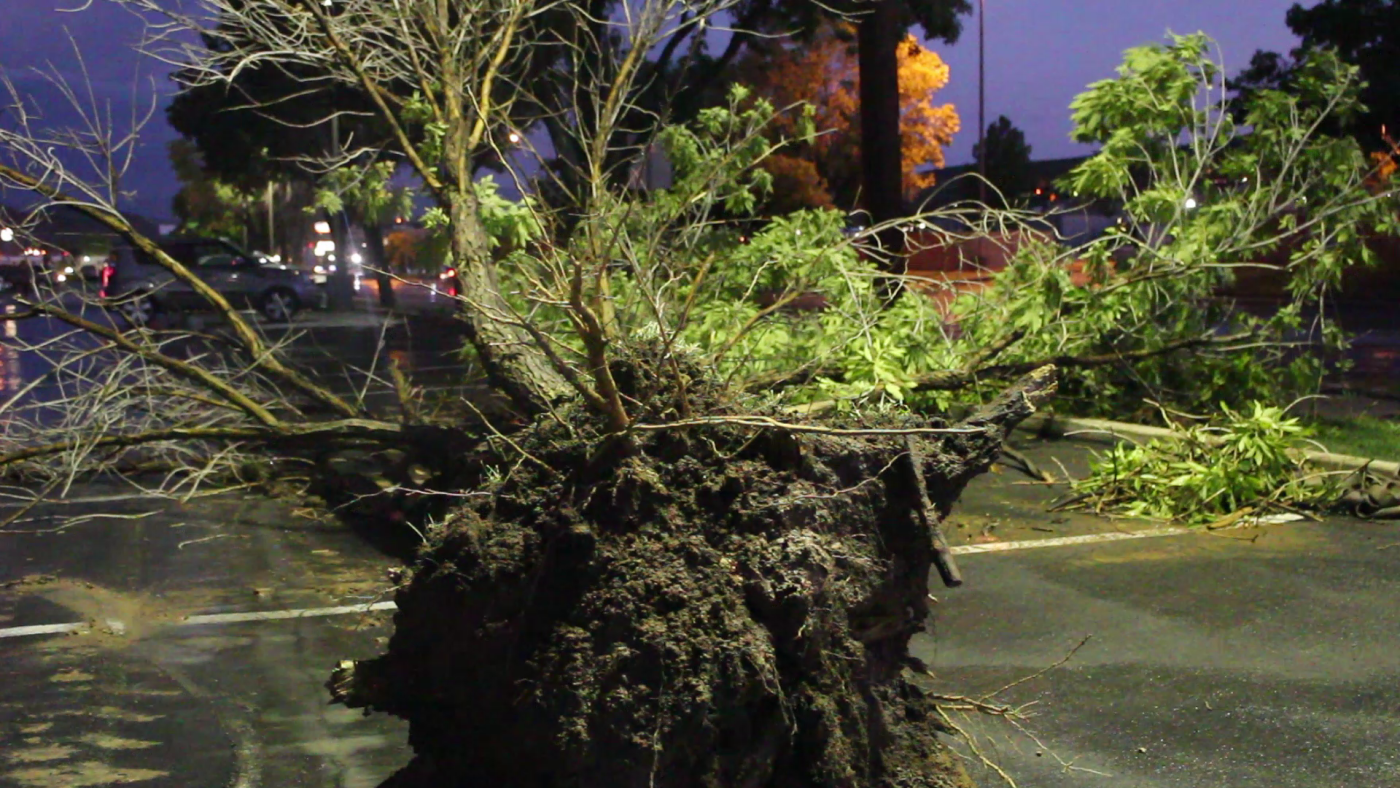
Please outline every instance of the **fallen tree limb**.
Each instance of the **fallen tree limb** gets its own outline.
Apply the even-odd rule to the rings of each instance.
[[[1061,355],[1037,360],[984,366],[1002,354],[1024,336],[1024,332],[1016,331],[977,353],[963,369],[941,371],[916,378],[911,388],[916,391],[950,391],[964,389],[979,383],[986,383],[1022,375],[1048,365],[1063,369],[1085,369],[1146,360],[1180,351],[1203,347],[1225,347],[1253,338],[1253,333],[1245,332],[1221,336],[1211,335],[1180,339],[1156,348],[1088,355]],[[744,382],[743,388],[750,392],[766,391],[809,382],[819,377],[839,378],[842,371],[833,365],[758,377]],[[821,410],[819,403],[809,406]]]
[[[131,353],[189,380],[217,394],[264,426],[276,428],[281,422],[267,408],[240,391],[228,382],[202,367],[176,359],[131,339],[116,330],[93,322],[62,309],[58,309],[41,303],[31,303],[21,300],[23,304],[35,313],[46,315],[105,339],[124,351]]]
[[[61,191],[15,168],[0,164],[0,177],[11,180],[22,188],[44,195],[58,204],[68,206],[99,222],[151,257],[159,266],[190,287],[225,319],[233,329],[242,347],[251,357],[254,365],[332,411],[348,418],[356,418],[364,415],[359,409],[282,363],[225,297],[167,254],[153,241],[134,229],[121,215],[72,198]],[[61,309],[48,311],[57,317]]]
[[[321,436],[339,436],[349,438],[379,438],[399,436],[404,432],[399,424],[363,419],[347,419],[334,421],[297,424],[280,423],[275,426],[177,427],[139,432],[127,435],[107,435],[90,439],[75,439],[19,449],[0,456],[0,467],[18,462],[50,456],[81,447],[128,447],[173,440],[218,440],[222,441],[253,440],[269,443],[279,443]]]

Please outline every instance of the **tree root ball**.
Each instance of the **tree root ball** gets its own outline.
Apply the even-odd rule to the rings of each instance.
[[[944,743],[930,702],[908,676],[908,639],[926,625],[933,543],[927,522],[945,515],[965,484],[995,459],[1006,431],[1054,388],[1053,371],[1044,371],[968,421],[973,433],[921,437],[922,473],[935,512],[924,514],[913,474],[901,472],[902,438],[803,433],[722,423],[641,433],[624,442],[546,420],[479,456],[480,478],[463,487],[490,493],[467,498],[431,529],[411,580],[398,591],[395,630],[386,654],[374,660],[342,664],[328,683],[338,701],[406,718],[416,758],[389,785],[554,788],[829,786],[964,786],[968,780]],[[931,426],[905,417],[864,425],[891,428]]]

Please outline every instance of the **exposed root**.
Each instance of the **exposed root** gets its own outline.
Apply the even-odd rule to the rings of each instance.
[[[434,784],[542,786],[814,786],[959,788],[969,783],[938,735],[948,729],[927,694],[906,678],[909,640],[930,618],[928,579],[937,551],[936,526],[970,479],[994,462],[1006,431],[1053,389],[1053,377],[1043,374],[957,426],[924,422],[905,416],[798,431],[763,414],[741,415],[695,372],[684,382],[685,409],[654,379],[622,366],[613,373],[642,423],[690,410],[689,426],[617,437],[606,424],[573,414],[568,427],[544,419],[525,431],[479,444],[453,488],[488,491],[490,496],[459,501],[431,528],[413,577],[395,594],[399,610],[388,652],[378,659],[340,665],[329,683],[334,698],[348,705],[383,711],[407,718],[419,763],[398,778],[400,786]]]

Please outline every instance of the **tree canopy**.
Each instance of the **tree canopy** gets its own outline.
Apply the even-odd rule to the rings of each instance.
[[[825,26],[806,44],[790,38],[774,39],[754,47],[739,63],[738,76],[778,108],[806,101],[814,108],[813,122],[819,134],[811,143],[774,154],[762,164],[776,179],[769,208],[779,213],[794,209],[838,206],[848,211],[861,205],[861,117],[859,109],[860,76],[852,46],[853,29],[842,22]],[[949,68],[936,53],[922,46],[913,35],[907,35],[898,47],[901,149],[903,194],[907,198],[933,183],[932,169],[944,166],[944,150],[960,127],[960,119],[953,105],[935,103],[935,93],[949,82]],[[797,116],[785,115],[774,124],[775,134],[796,138]]]
[[[1336,121],[1369,150],[1384,147],[1383,128],[1394,132],[1400,125],[1400,3],[1395,0],[1324,0],[1310,7],[1295,3],[1287,12],[1286,20],[1290,30],[1301,38],[1301,45],[1287,56],[1273,52],[1259,51],[1254,54],[1249,67],[1231,81],[1231,87],[1242,93],[1271,88],[1290,88],[1296,84],[1299,62],[1321,49],[1332,49],[1345,61],[1358,67],[1360,78],[1366,83],[1359,94],[1364,110]]]
[[[1028,191],[1033,185],[1030,166],[1032,148],[1026,142],[1024,133],[1013,125],[1004,114],[988,126],[983,143],[974,144],[974,159],[980,164],[985,162],[986,179],[1000,191],[1008,201]]]

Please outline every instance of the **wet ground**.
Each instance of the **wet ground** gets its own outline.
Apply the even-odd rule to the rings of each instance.
[[[938,589],[937,625],[913,649],[932,668],[939,691],[963,695],[984,694],[1054,664],[1085,636],[1093,637],[1068,663],[997,698],[1033,707],[1029,726],[1039,744],[975,713],[962,720],[1022,786],[1301,788],[1395,786],[1400,765],[1400,526],[1341,520],[1172,536],[1155,524],[1045,513],[1054,491],[1005,467],[974,482],[948,527],[968,584],[957,590]],[[407,760],[406,731],[398,721],[328,706],[322,683],[337,660],[376,654],[389,631],[389,610],[347,613],[338,607],[383,603],[391,564],[344,528],[261,500],[228,498],[173,508],[135,499],[71,504],[120,516],[83,521],[57,533],[7,533],[0,544],[0,785],[6,788],[130,784],[157,786],[375,786]],[[1044,467],[1082,469],[1085,446],[1060,442],[1027,449]],[[33,512],[19,530],[43,531],[57,522]],[[74,632],[30,635],[20,628],[64,624]],[[117,491],[89,488],[80,495],[91,500]]]
[[[997,697],[1030,707],[1036,743],[990,718],[970,714],[964,722],[1021,786],[1309,788],[1400,786],[1400,526],[1343,519],[1181,535],[1151,524],[1045,512],[1056,492],[1006,467],[973,482],[948,527],[968,584],[957,590],[938,589],[937,625],[914,643],[940,691],[963,695],[985,694],[1054,664],[1085,636],[1093,636],[1068,663]],[[0,788],[75,786],[376,786],[409,758],[405,725],[327,705],[323,683],[336,661],[374,655],[390,630],[386,569],[395,564],[341,526],[257,499],[224,498],[177,506],[124,497],[126,491],[93,486],[74,491],[72,509],[33,511],[0,533]],[[414,317],[386,319],[368,306],[356,313],[308,315],[296,322],[295,359],[356,386],[356,373],[390,354],[446,386],[458,385],[450,353],[458,341],[437,301],[404,306]],[[1026,447],[1041,468],[1082,473],[1087,445],[1063,442]],[[4,354],[0,386],[20,386],[34,371],[28,359]]]
[[[405,726],[385,716],[368,717],[328,703],[322,684],[338,659],[373,656],[389,633],[389,610],[324,615],[325,609],[382,603],[390,585],[384,570],[394,564],[342,528],[260,500],[224,499],[174,507],[138,500],[72,506],[118,513],[45,534],[58,521],[33,515],[28,526],[0,537],[0,786],[19,788],[114,785],[177,786],[374,786],[408,760]],[[26,628],[74,624],[73,632],[23,634]],[[82,491],[87,498],[120,492],[94,487]]]
[[[938,677],[929,683],[944,693],[978,697],[1058,663],[1085,636],[1090,640],[1064,665],[995,697],[997,702],[1026,707],[1031,738],[988,716],[972,713],[955,719],[983,736],[982,748],[1023,786],[1141,788],[1322,788],[1393,788],[1400,779],[1400,525],[1342,518],[1175,536],[1158,524],[1046,513],[1053,492],[1007,470],[974,481],[954,516],[951,530],[967,585],[935,591],[941,600],[934,632],[916,639],[913,650]],[[1059,444],[1030,446],[1032,459],[1058,473],[1055,456],[1077,474],[1083,467],[1087,447]],[[996,775],[979,768],[980,785],[996,784]]]

